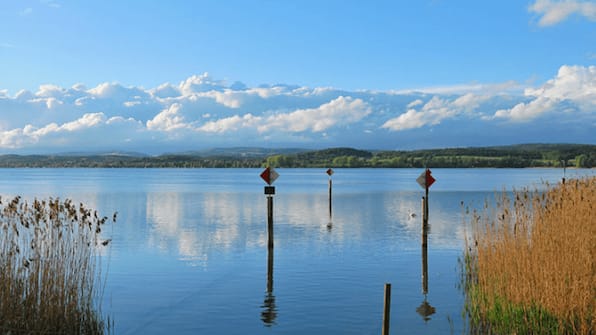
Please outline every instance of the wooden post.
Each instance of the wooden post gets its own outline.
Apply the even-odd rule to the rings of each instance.
[[[267,211],[268,233],[268,247],[269,249],[273,249],[274,245],[273,224],[273,196],[268,194],[267,199]]]
[[[385,284],[384,293],[384,307],[383,320],[382,335],[389,335],[390,320],[390,316],[391,294],[391,286],[390,282]]]
[[[328,186],[328,190],[329,196],[328,194],[329,211],[329,215],[330,221],[328,225],[328,227],[331,227],[332,211],[332,181],[331,177],[334,173],[333,169],[330,168],[326,170],[327,175],[329,176]]]
[[[421,211],[422,215],[421,216],[422,222],[423,228],[426,222],[426,198],[424,197],[422,197],[421,206]]]
[[[268,248],[272,250],[274,245],[273,224],[273,196],[275,193],[275,186],[265,186],[264,192],[267,197],[267,214]]]
[[[328,197],[329,209],[329,217],[331,220],[332,216],[332,180],[330,176],[328,184],[329,195]]]
[[[425,217],[426,223],[428,223],[429,213],[429,188],[428,185],[425,189]]]

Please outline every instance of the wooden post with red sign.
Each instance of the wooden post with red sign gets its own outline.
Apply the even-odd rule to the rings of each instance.
[[[271,184],[280,176],[272,167],[268,167],[259,175],[267,184],[264,189],[264,193],[267,197],[267,224],[268,230],[268,247],[271,251],[274,246],[273,223],[273,196],[275,193],[275,187]]]
[[[422,255],[422,290],[425,295],[428,293],[428,246],[427,242],[428,238],[428,231],[429,227],[428,223],[429,215],[429,204],[428,200],[429,190],[430,187],[436,180],[432,177],[430,169],[426,168],[424,172],[416,179],[419,185],[425,189],[425,195],[422,199],[422,235],[421,239]]]
[[[428,207],[429,190],[430,186],[436,181],[431,174],[430,169],[426,168],[425,170],[416,180],[421,187],[425,189],[425,195],[423,204],[423,222],[428,223],[429,205]]]

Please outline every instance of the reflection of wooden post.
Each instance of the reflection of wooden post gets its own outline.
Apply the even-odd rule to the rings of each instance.
[[[275,296],[273,294],[273,271],[274,255],[273,250],[271,247],[268,251],[267,268],[267,286],[265,298],[262,306],[263,310],[261,312],[261,319],[264,323],[268,327],[274,326],[277,315],[277,309],[275,300]]]
[[[384,307],[383,320],[382,335],[389,335],[390,317],[391,294],[391,286],[390,282],[385,284],[384,297]]]
[[[268,294],[272,294],[273,290],[273,274],[274,258],[274,254],[273,249],[269,249],[271,250],[268,250],[267,271],[267,292]]]
[[[422,259],[422,290],[424,294],[428,293],[428,239],[428,198],[423,196],[422,201],[422,206],[423,210],[421,239]],[[428,188],[427,193],[428,195]]]
[[[423,232],[423,239],[424,241],[422,247],[422,290],[425,295],[428,293],[428,250],[426,242],[426,238],[427,234]]]

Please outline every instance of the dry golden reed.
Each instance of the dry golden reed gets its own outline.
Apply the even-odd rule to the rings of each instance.
[[[495,205],[487,205],[482,213],[475,212],[472,217],[473,235],[467,246],[465,269],[467,307],[473,325],[482,332],[504,333],[563,334],[594,334],[596,327],[594,314],[596,301],[596,176],[554,185],[546,185],[546,191],[524,190],[498,196]]]
[[[99,255],[101,248],[105,248],[109,241],[101,239],[101,231],[109,218],[99,216],[97,212],[85,208],[83,204],[77,206],[69,200],[62,201],[59,199],[35,200],[30,204],[18,197],[6,202],[0,198],[0,334],[102,334],[110,330],[110,321],[104,319],[101,315],[99,302],[102,288],[101,259]]]

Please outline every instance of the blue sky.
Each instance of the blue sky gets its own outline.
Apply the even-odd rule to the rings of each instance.
[[[520,1],[298,1],[100,1],[24,0],[0,2],[0,152],[36,152],[77,150],[136,150],[148,152],[176,151],[203,147],[244,145],[321,147],[343,145],[371,148],[409,148],[482,145],[546,141],[596,143],[596,1]]]

